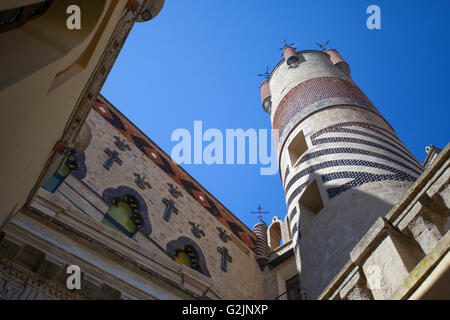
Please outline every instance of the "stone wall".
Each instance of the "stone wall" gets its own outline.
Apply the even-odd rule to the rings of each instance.
[[[191,190],[185,187],[187,182],[168,174],[167,170],[183,170],[173,163],[167,164],[166,155],[149,140],[142,141],[135,138],[144,136],[115,109],[104,101],[90,113],[87,122],[93,136],[84,156],[85,174],[81,180],[73,177],[68,178],[57,192],[66,201],[70,201],[74,207],[98,221],[103,220],[103,215],[109,207],[108,198],[105,194],[123,187],[131,188],[144,200],[147,208],[149,227],[146,232],[139,232],[133,237],[139,244],[158,247],[169,255],[173,255],[173,245],[181,244],[185,241],[195,242],[203,255],[206,268],[205,272],[210,275],[213,282],[212,289],[222,299],[259,299],[263,297],[262,286],[262,273],[257,264],[252,246],[256,236],[222,206],[205,190],[199,188],[196,182],[189,181],[193,186]],[[108,170],[103,166],[109,155],[104,150],[117,151],[121,164],[114,162]],[[222,255],[217,248],[226,248],[232,259],[227,265],[227,272],[221,269]],[[118,130],[115,116],[120,116],[122,122],[126,122],[128,133],[132,130],[134,138],[130,141],[130,136]],[[169,222],[163,218],[167,207],[167,200],[172,200],[177,212],[172,212]],[[196,226],[204,233],[198,239],[191,230]],[[137,183],[138,175],[146,180],[142,190]],[[109,114],[114,113],[110,122],[101,114],[103,109]],[[218,236],[221,229],[230,238],[225,241]],[[122,143],[123,151],[115,144],[119,139]],[[148,155],[157,157],[160,162],[152,161]],[[214,208],[221,211],[219,217],[214,210],[206,208]],[[143,144],[149,153],[142,152]],[[176,192],[169,192],[176,187]],[[112,233],[119,233],[112,229]],[[208,204],[202,205],[202,201]]]

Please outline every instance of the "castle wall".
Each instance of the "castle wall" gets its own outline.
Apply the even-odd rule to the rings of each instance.
[[[169,254],[175,254],[171,250],[184,239],[188,238],[197,245],[203,255],[207,272],[214,283],[211,288],[221,299],[263,299],[262,282],[262,273],[258,266],[253,248],[247,245],[244,240],[254,246],[255,235],[249,230],[191,178],[187,182],[188,176],[176,165],[155,145],[141,134],[135,127],[110,105],[103,98],[90,113],[87,122],[92,134],[91,142],[85,152],[85,176],[80,179],[73,177],[67,179],[67,184],[72,184],[72,188],[63,185],[59,191],[72,201],[74,206],[100,222],[109,205],[105,199],[106,190],[116,190],[120,187],[132,188],[144,199],[147,209],[150,228],[146,228],[146,232],[139,232],[133,237],[139,244],[158,247]],[[118,151],[122,164],[114,163],[108,171],[103,165],[108,156],[105,152],[105,148]],[[173,212],[168,222],[163,217],[167,206],[163,199],[172,200],[178,213]],[[232,261],[227,262],[227,272],[221,269],[222,254],[218,251],[218,247],[227,249]],[[151,186],[144,189],[137,186],[135,172]],[[114,144],[116,140],[115,135],[130,147],[123,152]],[[191,222],[198,225],[205,235],[198,238],[193,234]],[[221,239],[217,228],[225,230],[230,239],[225,242]],[[170,193],[170,185],[176,186],[180,194],[176,197]],[[119,129],[117,116],[128,132],[124,135]],[[107,121],[102,110],[107,111],[113,122]],[[110,231],[122,237],[127,237],[112,229]],[[143,145],[148,152],[144,153],[139,147]],[[129,141],[131,131],[134,138]],[[147,141],[138,140],[138,136]],[[83,193],[83,198],[76,194]],[[152,161],[149,157],[157,157]],[[167,174],[168,170],[175,174]],[[202,201],[208,204],[202,205]],[[191,189],[185,187],[187,184]]]

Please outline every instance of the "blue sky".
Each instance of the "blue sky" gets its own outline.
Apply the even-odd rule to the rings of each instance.
[[[204,128],[231,129],[243,128],[270,129],[270,118],[261,108],[259,86],[262,80],[257,74],[265,72],[266,66],[273,68],[281,59],[280,49],[284,39],[297,44],[297,50],[317,49],[316,42],[330,41],[329,48],[336,48],[351,66],[353,79],[390,123],[405,144],[422,163],[426,155],[425,146],[432,144],[442,148],[449,142],[449,98],[450,50],[448,17],[450,13],[450,0],[421,1],[303,0],[190,0],[166,0],[166,4],[159,16],[148,22],[135,25],[101,93],[164,150],[169,154],[176,143],[170,140],[172,132],[179,127],[193,131],[194,120],[202,120]],[[286,212],[284,194],[279,175],[260,176],[260,165],[182,165],[185,169],[229,209],[251,228],[258,220],[248,213],[260,204],[272,213],[264,218],[268,224],[274,214],[284,219]],[[382,30],[368,30],[366,8],[373,3],[381,7]]]

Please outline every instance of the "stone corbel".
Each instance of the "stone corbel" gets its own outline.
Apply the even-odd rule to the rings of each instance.
[[[349,255],[355,265],[362,269],[365,277],[370,280],[370,289],[375,299],[387,299],[408,275],[417,264],[424,256],[423,251],[415,239],[393,227],[385,218],[379,218]],[[360,288],[361,292],[355,291],[352,297],[354,297],[358,294],[367,296],[367,293]],[[353,282],[359,280],[355,278]]]
[[[344,281],[343,286],[340,290],[339,295],[342,300],[372,300],[374,299],[370,289],[369,289],[364,275],[357,265],[350,273]]]
[[[431,199],[425,192],[398,224],[398,228],[403,232],[412,236],[427,255],[442,238],[445,234],[445,228],[450,210],[442,202],[442,197],[436,192]]]
[[[364,261],[375,249],[384,239],[388,234],[388,229],[392,227],[387,220],[381,217],[379,217],[372,226],[360,241],[354,248],[351,252],[350,255],[352,262],[357,265],[361,265]]]

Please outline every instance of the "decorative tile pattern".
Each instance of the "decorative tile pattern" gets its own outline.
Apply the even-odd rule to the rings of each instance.
[[[416,166],[423,172],[423,168],[417,160],[409,151],[398,138],[396,135],[387,130],[376,125],[362,122],[346,122],[333,125],[320,130],[311,136],[311,140],[313,141],[320,136],[325,133],[336,133],[341,132],[354,134],[372,138],[378,140],[387,144],[398,150],[411,159]],[[346,127],[357,127],[374,132],[384,137],[391,141],[390,142],[378,136],[363,131],[350,129]]]
[[[367,174],[354,187],[365,183],[386,180],[415,181],[417,178],[393,167],[370,161],[350,159],[343,160],[337,160],[327,161],[319,164],[313,165],[297,173],[287,185],[286,194],[294,183],[299,179],[318,170],[326,168],[342,166],[358,166],[374,168],[385,170],[394,173],[391,175],[379,175],[377,179],[372,181]],[[297,188],[289,198],[287,204],[288,208],[296,196],[302,192],[305,187],[310,183],[308,181]],[[330,176],[330,181],[334,179],[341,179],[337,176]],[[362,177],[360,176],[355,176],[350,178],[359,179]],[[333,193],[333,197],[329,192],[330,199],[338,194]],[[371,175],[373,179],[376,175]],[[349,188],[345,190],[351,189]]]
[[[380,144],[370,141],[362,139],[346,137],[326,137],[328,138],[324,138],[313,140],[312,142],[314,146],[327,143],[332,143],[343,142],[356,144],[360,144],[377,148],[381,149],[395,155],[409,163],[419,168],[421,167],[416,163],[415,163],[413,159],[406,157],[398,152],[384,146]]]
[[[296,165],[296,167],[302,163],[318,157],[333,154],[359,154],[381,159],[394,163],[407,169],[419,175],[422,172],[405,164],[404,163],[386,155],[363,149],[349,148],[332,148],[330,149],[324,149],[308,153],[308,154],[304,155],[300,161]]]
[[[227,212],[227,209],[214,198],[199,184],[190,176],[176,164],[153,142],[136,128],[110,104],[103,97],[99,96],[93,107],[100,115],[123,135],[129,142],[133,144],[151,160],[172,179],[201,205],[216,218],[227,228],[233,232],[237,237],[251,249],[255,251],[256,237],[253,233],[248,231],[240,221]]]
[[[258,239],[255,252],[257,257],[257,261],[261,258],[267,258],[269,252],[267,238],[267,225],[264,223],[257,223],[259,224],[255,225],[253,231],[256,235]],[[261,266],[260,267],[267,262],[267,259],[262,259],[257,263]]]
[[[313,146],[319,146],[323,144],[341,142],[349,144],[358,144],[382,150],[383,154],[371,150],[349,147],[337,147],[312,151],[303,155],[296,165],[297,167],[313,159],[328,155],[341,154],[347,154],[352,155],[357,154],[371,157],[389,162],[398,167],[396,167],[373,161],[354,159],[341,159],[326,161],[310,166],[298,172],[287,182],[285,189],[286,195],[295,183],[305,176],[326,168],[349,166],[355,166],[363,168],[374,168],[384,171],[378,174],[361,171],[337,171],[320,175],[323,183],[340,179],[347,179],[347,182],[339,186],[330,188],[326,190],[331,199],[346,191],[357,187],[366,183],[389,180],[414,182],[423,171],[422,167],[394,134],[384,129],[371,124],[359,122],[346,122],[327,127],[310,136]],[[318,138],[325,133],[346,133],[359,136],[363,136],[382,142],[377,143],[363,139],[351,137],[332,137]],[[296,188],[288,198],[287,204],[288,208],[301,192],[309,185],[310,180]],[[295,238],[295,233],[300,231],[296,222],[290,230]],[[296,250],[300,246],[300,232],[294,246]],[[290,215],[291,223],[298,210],[294,208]],[[358,127],[372,132],[357,130],[348,127]],[[399,168],[406,169],[414,175],[405,172]],[[397,160],[394,156],[405,161]]]
[[[294,218],[297,213],[297,208],[295,207],[291,212],[289,217],[289,221],[292,223],[294,220]]]
[[[319,77],[301,83],[284,96],[277,108],[273,120],[273,128],[278,129],[282,132],[292,118],[301,110],[308,106],[320,101],[335,98],[347,98],[375,108],[368,98],[364,94],[356,85],[348,81],[342,79],[331,77]]]
[[[404,147],[395,135],[384,129],[367,123],[357,122],[347,122],[330,126],[319,131],[311,136],[312,145],[317,146],[323,144],[341,142],[359,144],[376,148],[385,151],[385,153],[378,153],[370,150],[355,148],[343,147],[324,149],[310,152],[303,155],[296,165],[296,167],[308,161],[322,156],[334,154],[357,154],[369,156],[387,161],[411,171],[417,176],[414,176],[394,167],[372,161],[350,159],[346,159],[327,161],[307,167],[294,175],[287,183],[285,187],[286,195],[294,183],[306,175],[311,174],[321,169],[342,166],[355,166],[375,168],[392,173],[390,174],[376,174],[364,172],[339,172],[329,173],[322,176],[323,183],[338,179],[353,179],[339,187],[332,188],[327,190],[330,198],[334,198],[341,193],[366,183],[386,180],[409,181],[415,181],[419,175],[423,172],[423,169],[417,161]],[[335,137],[317,138],[325,133],[333,133],[337,132],[342,132],[369,137],[380,141],[392,147],[391,149],[382,144],[362,139],[350,137]],[[287,202],[288,208],[294,199],[298,196],[309,183],[307,182],[297,188],[289,197]],[[356,126],[360,128],[368,129],[384,137],[384,139],[374,134],[358,130],[348,129],[352,126]],[[386,152],[404,160],[407,164],[390,156],[386,155]]]
[[[333,125],[327,127],[318,131],[311,136],[312,141],[324,133],[335,132],[348,132],[343,128],[353,126],[366,129],[374,132],[400,144],[402,143],[394,134],[387,130],[381,127],[372,124],[361,122],[352,122],[346,122]]]
[[[292,228],[292,237],[294,238],[296,233],[298,232],[298,227],[297,223],[295,223]]]
[[[388,180],[407,181],[414,182],[417,178],[411,176],[403,172],[399,171],[398,173],[392,174],[375,174],[363,172],[341,172],[326,174],[322,175],[323,182],[335,180],[335,179],[352,178],[353,180],[341,186],[334,188],[327,189],[327,194],[328,192],[330,198],[333,198],[345,191],[352,189],[365,183],[372,182]]]

